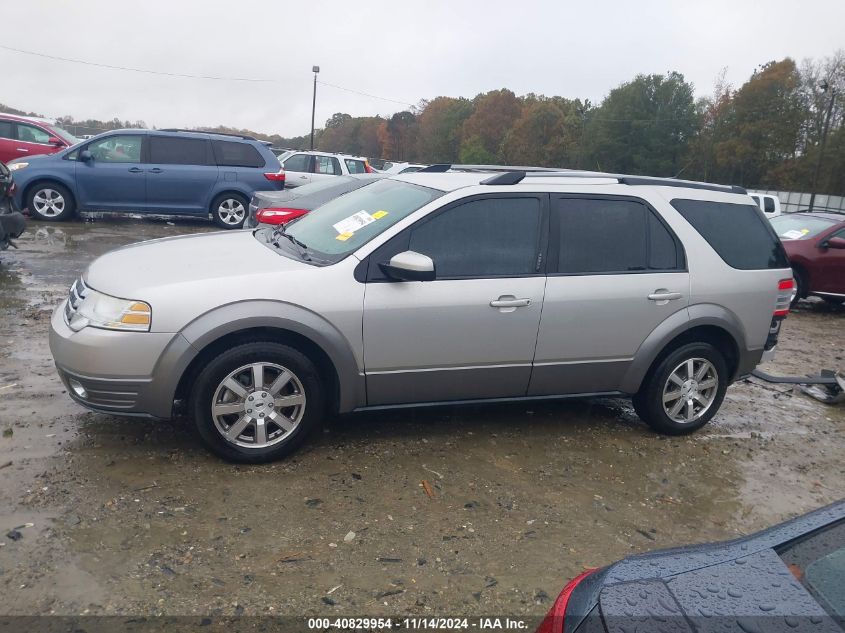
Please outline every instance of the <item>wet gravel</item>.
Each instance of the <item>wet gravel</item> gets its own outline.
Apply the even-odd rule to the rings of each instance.
[[[158,422],[90,413],[69,400],[53,369],[46,341],[50,312],[90,260],[107,250],[137,240],[213,229],[208,223],[108,218],[63,224],[30,223],[18,250],[0,255],[0,614],[236,615],[289,614],[541,615],[567,580],[587,567],[603,565],[634,552],[742,535],[843,497],[845,486],[845,411],[815,401],[787,386],[745,380],[731,388],[718,418],[692,437],[670,438],[654,435],[636,417],[627,401],[611,399],[374,413],[331,419],[297,455],[267,466],[236,466],[219,461],[202,450],[184,421]],[[845,310],[807,301],[784,324],[777,361],[764,369],[773,373],[810,373],[845,366]]]

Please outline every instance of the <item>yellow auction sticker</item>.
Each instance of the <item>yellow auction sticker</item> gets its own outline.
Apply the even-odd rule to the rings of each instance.
[[[388,215],[388,212],[384,210],[379,210],[372,214],[372,218],[379,219]]]
[[[346,232],[339,234],[336,236],[336,240],[343,241],[345,241],[352,237],[353,237],[354,233],[350,232]]]

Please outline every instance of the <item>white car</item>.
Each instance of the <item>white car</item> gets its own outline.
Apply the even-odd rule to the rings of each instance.
[[[780,216],[782,213],[780,200],[777,195],[759,193],[753,192],[749,192],[749,195],[760,208],[768,219]]]
[[[391,174],[402,174],[415,172],[423,169],[426,165],[418,164],[414,164],[406,162],[396,162],[386,161],[383,166],[379,171],[382,173]]]
[[[308,184],[336,176],[369,173],[374,173],[366,158],[348,155],[314,151],[297,151],[291,150],[278,155],[279,160],[286,174],[286,187],[290,188]]]

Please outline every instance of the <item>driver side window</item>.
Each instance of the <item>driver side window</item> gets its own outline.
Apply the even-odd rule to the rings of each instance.
[[[104,163],[141,163],[141,152],[144,135],[116,135],[103,138],[88,145],[87,149],[92,155],[96,161]]]

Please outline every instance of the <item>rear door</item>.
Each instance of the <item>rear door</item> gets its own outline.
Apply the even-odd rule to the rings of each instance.
[[[282,165],[286,173],[285,186],[289,188],[295,187],[311,183],[312,173],[311,175],[312,168],[313,156],[305,153],[296,153],[284,159]]]
[[[210,141],[202,138],[185,138],[173,136],[151,135],[149,139],[149,161],[145,166],[147,175],[146,182],[147,208],[150,212],[161,211],[171,213],[186,213],[191,214],[208,213],[211,193],[218,179],[218,168],[215,164]]]
[[[623,196],[583,196],[552,194],[550,210],[550,245],[547,284],[529,395],[548,395],[618,391],[624,375],[643,341],[659,324],[676,312],[686,308],[689,300],[689,277],[680,243],[660,217],[644,200]]]
[[[363,331],[368,405],[524,396],[528,385],[542,306],[544,285],[541,254],[545,248],[547,195],[499,194],[456,202],[428,216],[371,254],[365,295]],[[389,280],[377,265],[408,249],[430,256],[435,263],[436,280],[424,282]]]
[[[93,160],[76,162],[76,181],[78,202],[82,208],[93,210],[110,210],[143,211],[147,210],[146,193],[146,175],[144,158],[147,135],[143,134],[117,134],[99,138],[81,149],[90,151]]]

